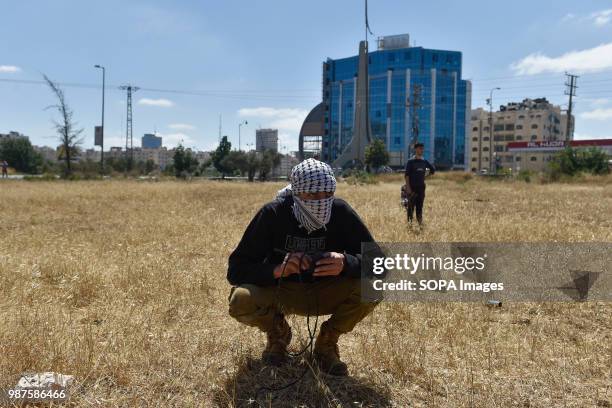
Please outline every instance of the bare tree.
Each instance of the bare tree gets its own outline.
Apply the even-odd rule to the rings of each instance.
[[[45,80],[58,100],[57,104],[48,106],[46,109],[55,108],[59,113],[60,117],[60,121],[52,121],[60,139],[62,152],[66,165],[65,176],[70,175],[72,171],[71,162],[73,154],[76,154],[78,145],[83,142],[79,137],[84,129],[77,129],[76,124],[73,120],[73,112],[67,104],[63,90],[55,83],[43,74]]]

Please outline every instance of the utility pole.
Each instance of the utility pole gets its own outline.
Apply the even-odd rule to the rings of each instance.
[[[576,96],[576,90],[577,86],[576,84],[578,76],[566,72],[567,80],[565,84],[567,88],[566,87],[565,95],[569,95],[569,102],[567,114],[566,133],[566,141],[573,140],[573,126],[572,121],[573,101],[573,97]]]
[[[489,174],[492,174],[494,169],[493,158],[493,92],[496,90],[501,90],[500,86],[491,89],[490,94],[490,98],[486,101],[489,105],[490,109],[489,114]]]
[[[421,91],[422,89],[420,84],[415,84],[413,87],[413,92],[412,97],[408,97],[407,105],[409,109],[412,108],[412,138],[409,143],[408,155],[408,159],[410,159],[413,148],[414,150],[414,145],[418,142],[419,132],[419,110],[421,107]]]
[[[127,103],[126,126],[126,155],[125,153],[126,161],[126,175],[128,168],[130,171],[133,163],[133,129],[132,106],[132,93],[137,91],[139,88],[128,84],[120,87],[120,89],[127,91]],[[129,147],[129,159],[128,156],[128,145]]]

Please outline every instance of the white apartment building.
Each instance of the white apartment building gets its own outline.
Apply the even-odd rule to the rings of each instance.
[[[499,111],[492,113],[492,127],[490,123],[490,112],[482,108],[471,110],[471,127],[466,148],[466,154],[468,154],[468,168],[473,172],[494,172],[496,167],[509,168],[514,168],[514,155],[508,151],[508,144],[514,142],[566,141],[567,114],[562,112],[560,106],[553,105],[544,98],[526,99],[519,103],[511,103],[501,106]],[[573,131],[569,130],[572,136]]]

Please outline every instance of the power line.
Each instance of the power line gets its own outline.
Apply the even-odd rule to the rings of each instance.
[[[320,90],[299,89],[293,90],[188,90],[154,88],[142,87],[140,90],[150,92],[181,94],[185,95],[243,99],[250,98],[281,98],[304,99],[311,99],[319,96]],[[482,81],[506,79],[512,81],[519,81],[523,83],[527,81],[540,81],[542,79],[518,77],[506,77],[475,79],[465,79],[472,82],[473,87],[478,87],[478,83]],[[58,85],[68,87],[90,89],[101,89],[100,84],[92,84],[68,82],[58,82]],[[504,87],[504,89],[528,89],[539,88],[543,89],[548,88],[557,87],[557,83],[546,83],[544,84]],[[45,81],[37,80],[16,79],[0,78],[0,82],[11,83],[34,84],[46,85]],[[583,84],[612,82],[612,78],[608,79],[593,79],[583,81]],[[121,89],[121,86],[109,85],[109,89]],[[452,86],[438,86],[437,89],[452,88]],[[281,94],[280,92],[290,93],[289,95]],[[472,94],[477,93],[480,91],[473,91]],[[310,91],[313,95],[307,95]],[[273,94],[278,91],[279,94]]]

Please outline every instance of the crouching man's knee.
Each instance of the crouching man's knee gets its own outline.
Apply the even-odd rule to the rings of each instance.
[[[271,295],[274,291],[270,288],[247,284],[232,288],[229,297],[229,313],[233,318],[242,323],[251,326],[257,327],[265,331],[268,330],[273,321],[274,311]]]
[[[232,287],[229,298],[229,315],[238,320],[240,320],[241,316],[249,315],[255,312],[257,308],[257,306],[254,301],[254,297],[251,295],[251,292],[248,287],[244,286],[239,286],[237,287]]]

